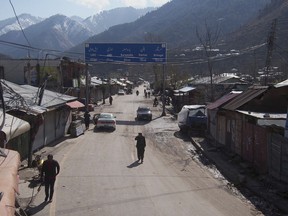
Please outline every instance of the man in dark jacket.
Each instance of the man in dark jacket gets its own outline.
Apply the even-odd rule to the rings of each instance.
[[[53,160],[53,155],[50,154],[46,157],[49,158],[45,161],[44,161],[41,172],[41,178],[42,180],[44,175],[45,193],[45,202],[47,202],[49,196],[49,201],[51,202],[53,197],[55,180],[56,180],[56,176],[58,175],[60,171],[60,167],[58,162],[55,160]]]
[[[113,98],[110,94],[109,99],[110,106],[111,104],[112,106]]]
[[[90,115],[88,111],[85,111],[84,116],[84,121],[86,129],[87,131],[89,129],[90,119]]]
[[[142,160],[141,161],[142,164],[144,159],[144,154],[146,145],[146,141],[144,135],[143,137],[142,133],[138,133],[138,134],[135,138],[136,142],[137,141],[136,145],[137,151],[138,161]]]

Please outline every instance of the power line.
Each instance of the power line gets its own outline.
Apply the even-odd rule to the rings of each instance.
[[[265,67],[266,73],[265,77],[264,84],[266,87],[268,80],[267,81],[268,77],[269,70],[271,66],[271,62],[274,46],[275,36],[277,21],[277,19],[274,19],[272,24],[270,33],[269,34],[268,41],[267,39],[268,48],[266,60]]]
[[[14,7],[11,0],[9,0],[10,3],[14,13],[16,19],[23,35],[28,45],[31,46],[29,41],[24,31],[17,15]],[[30,58],[30,53],[28,49],[28,55]]]
[[[35,51],[50,52],[65,54],[74,55],[84,55],[83,53],[73,52],[62,51],[53,49],[40,48],[34,47],[30,45],[25,45],[17,43],[5,41],[4,40],[0,40],[0,44],[1,44],[14,47],[21,49],[27,49]]]

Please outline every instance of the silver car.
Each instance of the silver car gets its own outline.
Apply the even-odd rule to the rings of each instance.
[[[94,119],[93,119],[97,129],[103,128],[107,128],[115,130],[116,128],[116,117],[111,113],[101,113],[99,114],[94,116]]]

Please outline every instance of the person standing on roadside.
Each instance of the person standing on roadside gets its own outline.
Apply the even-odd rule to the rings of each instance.
[[[144,136],[143,137],[142,133],[138,133],[138,134],[135,138],[136,142],[137,141],[136,145],[137,151],[138,161],[141,161],[142,164],[144,159],[144,155],[146,144],[146,140]]]
[[[54,155],[50,154],[47,156],[47,160],[44,161],[41,172],[41,179],[43,179],[44,180],[45,190],[45,202],[47,202],[49,197],[49,201],[51,202],[53,197],[54,191],[54,185],[56,180],[56,176],[58,175],[60,171],[60,167],[59,163],[55,160],[54,161],[53,156]],[[43,178],[44,176],[44,179]]]

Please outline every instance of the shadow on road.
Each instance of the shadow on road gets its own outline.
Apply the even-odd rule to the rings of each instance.
[[[137,160],[131,164],[126,167],[129,168],[133,168],[138,166],[142,164],[138,162],[140,161]]]
[[[149,121],[136,121],[122,120],[117,120],[117,125],[144,125],[149,123]]]
[[[115,131],[115,129],[113,128],[98,128],[95,126],[93,130],[93,132],[98,133],[98,132],[102,132],[111,133]]]
[[[187,134],[183,133],[180,131],[176,131],[174,134],[175,137],[179,139],[182,139],[184,141],[190,141],[191,140],[189,136]]]
[[[39,212],[44,209],[47,204],[49,204],[49,202],[43,202],[37,206],[32,206],[34,207],[30,206],[28,207],[25,212],[29,215],[35,215]]]
[[[135,121],[127,120],[117,120],[117,125],[143,125],[148,124],[152,121],[156,120],[159,118],[163,117],[161,116],[153,118],[150,122],[149,120],[138,120],[135,116]]]

